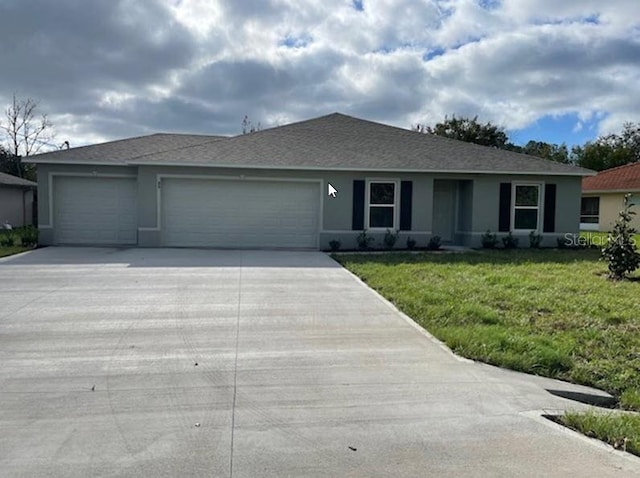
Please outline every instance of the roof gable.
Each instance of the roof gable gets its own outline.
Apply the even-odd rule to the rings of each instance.
[[[619,191],[623,192],[640,190],[640,162],[636,162],[602,171],[595,176],[589,177],[583,179],[582,187],[583,191]]]

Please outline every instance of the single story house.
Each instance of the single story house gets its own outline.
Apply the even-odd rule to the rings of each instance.
[[[479,247],[484,232],[522,236],[521,245],[527,246],[530,231],[543,235],[543,244],[555,246],[557,238],[579,231],[581,180],[592,171],[529,156],[398,128],[335,113],[318,118],[233,137],[158,134],[37,155],[28,159],[38,166],[40,240],[42,244],[125,245],[156,247],[279,248],[328,249],[331,240],[339,240],[343,248],[356,248],[358,234],[365,230],[374,240],[373,247],[382,247],[385,231],[399,231],[398,247],[404,247],[409,236],[424,247],[432,236],[438,235],[444,243]]]
[[[0,226],[7,223],[14,227],[28,226],[33,224],[33,217],[34,191],[38,185],[35,182],[4,173],[0,173]]]
[[[601,231],[611,231],[620,211],[623,207],[625,194],[632,193],[630,203],[636,205],[633,209],[636,213],[632,221],[632,227],[640,230],[640,161],[602,171],[594,176],[584,178],[582,184],[582,197],[580,226],[582,230]]]

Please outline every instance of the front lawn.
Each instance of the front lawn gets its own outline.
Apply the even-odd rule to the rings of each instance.
[[[519,371],[561,379],[605,390],[617,398],[621,407],[640,411],[640,274],[636,274],[630,281],[612,282],[606,279],[607,264],[598,260],[600,252],[596,250],[537,250],[487,251],[451,254],[431,254],[337,255],[333,257],[379,292],[459,355]],[[640,442],[637,414],[619,416],[574,414],[563,417],[567,424],[614,444],[609,438],[611,430],[625,430],[632,449]]]
[[[33,247],[15,246],[0,246],[0,257],[4,257],[16,254],[27,251],[33,249]]]

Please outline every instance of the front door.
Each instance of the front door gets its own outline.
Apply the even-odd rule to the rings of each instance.
[[[434,180],[433,211],[433,228],[432,226],[433,235],[439,236],[442,242],[453,242],[454,236],[455,213],[456,191],[456,185],[455,181],[443,180]]]

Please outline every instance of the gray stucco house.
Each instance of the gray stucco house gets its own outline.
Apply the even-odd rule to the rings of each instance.
[[[515,153],[406,130],[334,113],[326,116],[235,137],[159,134],[48,153],[28,158],[38,167],[40,240],[42,244],[133,245],[148,247],[299,248],[326,249],[333,238],[341,241],[343,249],[356,247],[356,236],[365,228],[381,247],[385,230],[400,230],[399,246],[404,247],[408,235],[423,247],[432,235],[439,235],[444,243],[479,246],[481,235],[487,231],[526,237],[533,230],[543,235],[543,245],[556,245],[556,238],[579,231],[581,182],[591,171]],[[329,183],[338,191],[334,198],[327,193]]]
[[[7,222],[14,227],[28,226],[33,224],[33,214],[34,194],[37,184],[31,181],[4,173],[0,173],[0,226]]]

